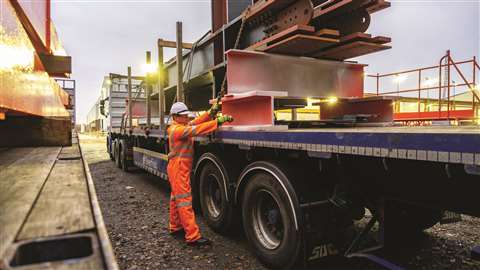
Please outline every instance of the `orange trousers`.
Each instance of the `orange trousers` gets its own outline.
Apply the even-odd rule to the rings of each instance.
[[[190,181],[190,177],[192,161],[190,158],[176,158],[168,162],[167,170],[171,187],[170,212],[169,231],[174,232],[183,229],[185,230],[185,238],[187,242],[193,242],[201,238],[199,228],[195,220],[195,215],[192,206],[192,201]]]

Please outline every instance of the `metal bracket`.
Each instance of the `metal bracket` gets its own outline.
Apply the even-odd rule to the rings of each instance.
[[[372,217],[365,227],[356,237],[343,255],[347,258],[365,258],[371,261],[388,269],[395,270],[403,270],[405,269],[392,263],[387,260],[376,255],[369,253],[371,252],[382,249],[384,245],[380,244],[380,245],[365,249],[354,252],[367,235],[371,230],[376,222],[379,220],[378,215],[372,212]]]
[[[364,239],[366,235],[370,232],[374,225],[378,220],[378,218],[374,213],[372,217],[370,220],[367,224],[365,228],[358,234],[350,245],[347,249],[344,254],[344,256],[348,258],[352,257],[357,253],[353,253],[353,249],[354,251]]]
[[[239,144],[238,147],[239,149],[244,150],[249,150],[252,148],[248,145],[244,144]]]
[[[330,159],[332,157],[332,153],[326,152],[309,151],[307,151],[307,155],[310,157],[317,158],[326,159]]]

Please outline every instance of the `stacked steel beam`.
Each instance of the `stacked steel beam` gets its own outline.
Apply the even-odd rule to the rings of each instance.
[[[383,0],[271,0],[258,0],[246,10],[243,16],[246,21],[244,47],[251,50],[290,55],[303,56],[341,61],[355,57],[391,48],[388,44],[392,39],[381,36],[374,37],[365,33],[370,23],[370,14],[389,7],[390,3]]]

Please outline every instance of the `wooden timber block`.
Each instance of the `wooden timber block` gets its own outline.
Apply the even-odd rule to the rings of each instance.
[[[357,32],[341,37],[339,45],[350,42],[357,41],[361,41],[379,44],[385,44],[391,42],[391,38],[382,36],[378,36],[371,38],[373,37],[369,34],[361,32]]]
[[[360,32],[355,32],[341,37],[340,42],[343,43],[354,41],[361,39],[370,39],[371,37],[371,35],[366,33]]]
[[[375,12],[377,12],[386,8],[389,8],[391,5],[391,3],[387,1],[383,0],[377,0],[372,2],[371,4],[367,5],[366,9],[369,14],[371,14]]]
[[[389,43],[391,42],[391,38],[390,37],[378,36],[377,36],[372,39],[373,44],[374,43],[379,44],[384,44]]]
[[[330,38],[338,39],[338,38],[340,35],[339,31],[337,30],[325,28],[320,30],[316,32],[315,33],[314,35],[319,37]]]
[[[297,34],[267,47],[264,51],[270,53],[286,54],[290,55],[301,56],[308,55],[315,52],[339,42],[339,40],[337,39],[326,38],[301,34]]]
[[[363,1],[349,0],[334,0],[315,6],[314,10],[313,19],[318,18],[323,16],[325,19],[340,16],[347,13],[355,10],[364,9],[370,14],[381,10],[390,7],[391,3],[387,1],[383,0],[367,0]]]
[[[312,56],[319,58],[335,60],[339,60],[343,61],[343,60],[360,56],[380,51],[392,48],[386,45],[379,44],[360,41],[354,41],[356,42],[349,43],[324,50],[317,53]]]
[[[256,50],[261,51],[267,47],[267,46],[292,36],[296,34],[307,34],[314,33],[314,29],[315,30],[313,26],[303,25],[295,25],[278,33],[274,35],[254,44],[247,48],[247,50]]]

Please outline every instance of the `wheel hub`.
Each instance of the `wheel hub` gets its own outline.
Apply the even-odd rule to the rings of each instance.
[[[283,240],[284,232],[284,226],[278,203],[270,192],[266,190],[260,190],[257,194],[255,204],[254,202],[253,220],[256,237],[258,238],[260,243],[266,248],[272,250],[278,248]]]
[[[207,207],[210,214],[213,218],[217,218],[220,216],[222,205],[222,199],[221,192],[218,179],[216,175],[212,174],[210,174],[207,178],[207,190],[206,197]]]

